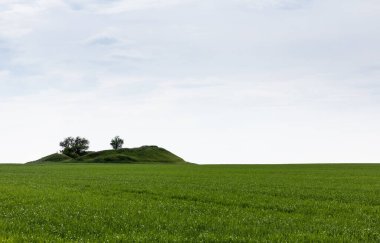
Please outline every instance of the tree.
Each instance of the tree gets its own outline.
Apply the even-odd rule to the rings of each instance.
[[[89,142],[86,138],[76,137],[77,138],[70,137],[66,137],[61,143],[60,141],[60,146],[64,149],[60,151],[62,152],[62,153],[71,157],[74,158],[84,155],[89,148]]]
[[[114,150],[121,149],[124,143],[124,140],[122,139],[118,136],[117,136],[112,139],[110,144]]]

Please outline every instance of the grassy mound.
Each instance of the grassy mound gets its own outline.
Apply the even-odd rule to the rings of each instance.
[[[37,162],[71,162],[94,163],[160,163],[173,164],[186,163],[186,161],[172,153],[162,148],[155,146],[143,146],[138,148],[127,148],[116,150],[107,150],[96,152],[90,152],[83,156],[74,159],[62,154],[53,154],[36,161]]]
[[[72,158],[66,155],[57,153],[56,153],[49,155],[40,159],[34,162],[59,162],[68,161],[72,160]]]

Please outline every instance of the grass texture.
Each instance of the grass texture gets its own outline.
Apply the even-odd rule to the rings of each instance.
[[[181,165],[150,165],[53,163],[23,165],[0,165],[0,242],[124,242],[271,242],[380,242],[380,165],[217,165],[213,166]]]

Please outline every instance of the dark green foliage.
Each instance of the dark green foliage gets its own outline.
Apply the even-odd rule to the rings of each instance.
[[[0,165],[0,242],[261,242],[380,242],[380,165],[214,165],[129,165],[44,163],[25,165]]]
[[[89,148],[89,141],[85,138],[77,137],[75,138],[71,137],[67,137],[69,138],[65,138],[64,141],[60,142],[60,146],[64,149],[61,152],[66,155],[72,158],[77,158],[86,154],[86,152]]]
[[[122,139],[118,136],[116,136],[116,137],[112,139],[110,144],[114,150],[116,150],[121,149],[124,143],[124,140]]]

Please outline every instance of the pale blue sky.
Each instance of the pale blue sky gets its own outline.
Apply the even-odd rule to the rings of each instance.
[[[109,148],[109,141],[115,134],[125,138],[127,146],[133,147],[148,144],[155,144],[166,148],[190,161],[201,163],[297,163],[320,162],[380,162],[380,2],[376,0],[187,0],[3,0],[0,4],[0,149],[1,162],[25,162],[59,150],[58,142],[66,136],[84,136],[90,139],[92,150]]]

